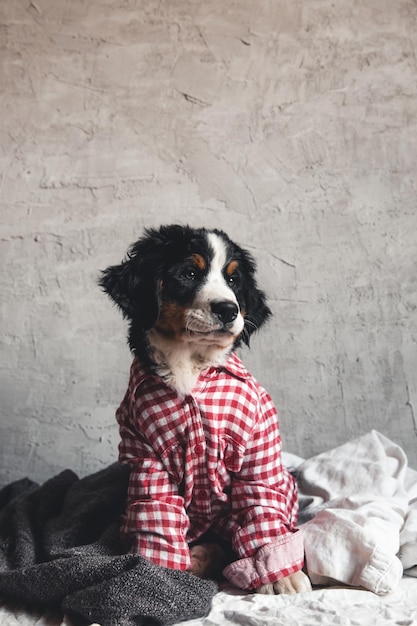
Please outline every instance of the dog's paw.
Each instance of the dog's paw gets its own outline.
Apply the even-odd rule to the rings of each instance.
[[[312,589],[310,581],[306,574],[304,574],[301,570],[286,577],[282,578],[274,583],[266,584],[257,589],[256,592],[259,593],[272,595],[279,594],[294,594],[302,592],[311,591]]]
[[[193,546],[190,550],[191,565],[188,571],[201,578],[216,578],[220,575],[223,568],[224,567],[225,555],[222,549],[217,544],[211,543],[204,543]]]

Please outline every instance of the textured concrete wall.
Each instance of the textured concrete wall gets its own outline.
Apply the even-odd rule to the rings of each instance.
[[[122,318],[96,286],[98,270],[119,261],[143,227],[172,222],[221,227],[253,252],[259,263],[259,281],[268,293],[275,318],[243,354],[244,360],[272,394],[279,409],[285,448],[305,457],[375,428],[401,444],[417,467],[416,243],[417,153],[417,8],[414,0],[308,0],[212,0],[208,3],[194,0],[3,0],[0,6],[1,113],[0,117],[1,233],[1,399],[0,450],[2,483],[26,474],[41,480],[68,466],[83,475],[115,460],[118,436],[113,413],[125,390],[130,360]]]

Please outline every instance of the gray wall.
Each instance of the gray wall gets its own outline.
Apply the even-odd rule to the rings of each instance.
[[[6,0],[1,3],[0,169],[1,173],[1,399],[0,448],[2,483],[26,475],[42,481],[67,466],[84,475],[116,460],[118,436],[113,413],[125,392],[130,361],[122,318],[95,285],[99,270],[122,259],[128,245],[148,226],[174,222],[220,227],[253,252],[259,264],[259,283],[266,289],[275,318],[241,356],[272,395],[279,410],[285,449],[306,457],[375,428],[405,447],[412,464],[417,465],[416,243],[417,151],[416,49],[417,9],[414,0],[307,0],[213,0],[206,2],[191,0],[70,0]]]

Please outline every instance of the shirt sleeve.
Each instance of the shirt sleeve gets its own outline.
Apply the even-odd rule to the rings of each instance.
[[[189,549],[185,539],[189,524],[184,508],[183,498],[179,493],[179,487],[172,478],[160,459],[146,442],[137,433],[130,435],[125,430],[120,447],[119,461],[130,464],[131,471],[128,489],[128,500],[122,530],[129,542],[131,552],[138,554],[157,564],[168,568],[186,570],[190,565]]]
[[[281,444],[277,412],[271,399],[265,390],[261,391],[256,425],[248,443],[243,463],[239,471],[233,476],[231,499],[232,506],[231,521],[233,525],[233,547],[240,559],[230,565],[225,573],[232,582],[243,588],[255,588],[293,573],[301,569],[303,565],[304,552],[301,534],[295,528],[298,512],[298,496],[296,482],[286,468],[282,467],[281,454]]]

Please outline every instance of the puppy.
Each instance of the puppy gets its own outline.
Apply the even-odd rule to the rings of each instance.
[[[257,287],[254,262],[248,251],[233,243],[223,231],[173,225],[149,230],[134,244],[123,262],[103,271],[100,285],[118,306],[129,324],[128,341],[134,356],[126,394],[116,414],[120,429],[119,460],[131,467],[127,506],[121,529],[131,550],[162,566],[190,571],[201,576],[213,576],[222,559],[220,546],[203,541],[208,531],[231,543],[235,557],[223,570],[223,575],[239,588],[270,593],[294,593],[311,589],[309,581],[302,571],[304,553],[301,533],[295,528],[298,509],[296,483],[281,463],[281,446],[277,413],[270,396],[245,368],[235,351],[243,342],[248,345],[252,333],[260,328],[271,314],[263,292]]]

